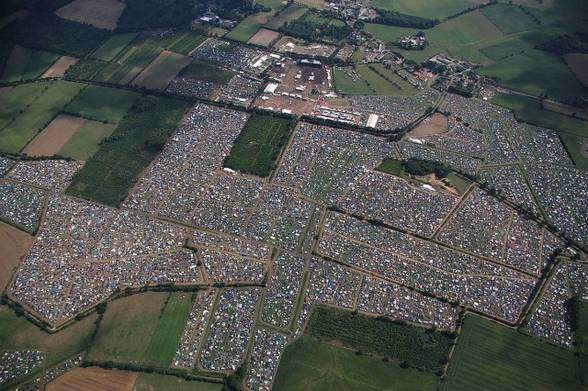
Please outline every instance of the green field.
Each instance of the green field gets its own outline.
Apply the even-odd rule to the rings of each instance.
[[[195,59],[185,68],[184,68],[180,74],[185,77],[200,80],[224,84],[228,83],[234,75],[232,71],[219,68],[216,64],[203,60]]]
[[[73,99],[73,100],[64,110],[68,112],[77,114],[83,117],[103,122],[112,123],[118,123],[126,114],[134,102],[140,95],[131,91],[121,89],[98,86],[89,86]]]
[[[509,34],[533,29],[537,28],[537,24],[519,8],[507,5],[508,4],[497,4],[491,7],[484,7],[481,11],[497,28],[505,34]]]
[[[174,40],[167,45],[166,44],[166,49],[182,54],[187,55],[194,49],[204,41],[206,37],[192,32],[188,32],[180,35]]]
[[[564,143],[574,162],[577,166],[584,169],[588,169],[588,159],[582,155],[582,146],[583,138],[588,137],[588,121],[585,121],[542,109],[540,102],[532,98],[518,95],[508,94],[496,94],[492,101],[493,103],[513,110],[517,119],[524,122],[558,131],[560,137]]]
[[[334,83],[336,91],[339,93],[347,95],[368,95],[373,94],[373,90],[369,86],[363,78],[354,79],[347,75],[346,73],[339,69],[335,68],[334,73]]]
[[[162,41],[154,37],[145,36],[141,36],[136,39],[116,56],[113,61],[133,67],[138,67],[143,68],[153,61],[159,54],[163,50]]]
[[[59,57],[59,55],[49,52],[29,49],[16,45],[15,45],[2,75],[0,82],[15,82],[23,80],[30,80],[39,78]]]
[[[370,32],[374,37],[383,41],[387,43],[392,43],[397,41],[400,37],[413,34],[418,31],[415,29],[403,27],[385,25],[372,23],[366,23],[364,29],[366,31]],[[428,33],[430,30],[427,30]]]
[[[185,326],[192,303],[192,298],[190,293],[172,293],[162,313],[157,326],[145,353],[145,361],[149,364],[160,366],[169,366],[176,352],[177,345]]]
[[[330,390],[349,391],[353,390],[422,391],[432,391],[437,389],[438,378],[433,374],[416,370],[412,368],[401,368],[398,363],[388,362],[366,355],[358,355],[347,349],[319,342],[308,336],[303,336],[286,348],[282,357],[275,380],[273,390],[278,391],[315,391]]]
[[[269,28],[277,30],[282,27],[285,23],[290,21],[295,20],[303,16],[308,10],[308,8],[299,5],[295,3],[291,3],[291,4],[273,17],[266,25]]]
[[[164,51],[147,67],[133,80],[132,84],[138,86],[150,89],[164,90],[172,79],[185,67],[191,62],[191,57],[168,51]]]
[[[72,195],[92,200],[113,206],[119,206],[139,175],[144,169],[155,157],[163,147],[167,139],[175,129],[189,105],[187,102],[166,98],[157,98],[150,95],[136,100],[126,116],[119,124],[108,141],[102,143],[98,150],[75,176],[67,192]]]
[[[276,161],[282,149],[288,141],[292,127],[294,126],[294,120],[267,115],[253,114],[249,119],[237,139],[230,153],[226,158],[224,162],[224,166],[239,171],[263,177],[268,176],[275,167]]]
[[[442,19],[455,14],[476,5],[475,3],[464,0],[371,0],[369,4],[373,7],[388,10],[397,11],[401,13],[433,19]]]
[[[148,292],[122,298],[109,303],[104,314],[94,341],[88,353],[88,361],[106,361],[140,363],[145,363],[147,347],[158,327],[161,314],[169,293],[165,292]]]
[[[117,34],[112,36],[93,53],[91,57],[105,61],[110,61],[116,56],[127,46],[135,39],[138,34],[136,33],[125,33],[121,34]]]
[[[218,383],[212,383],[200,381],[189,381],[176,377],[150,373],[140,373],[138,376],[134,386],[134,391],[220,391],[223,389],[223,385]]]
[[[391,158],[385,158],[380,164],[376,169],[376,170],[396,176],[401,176],[403,170],[402,161]]]
[[[19,115],[9,124],[0,131],[0,150],[4,152],[13,153],[17,153],[25,147],[27,143],[53,119],[85,86],[84,84],[62,81],[52,83],[37,99],[32,102],[24,112]]]
[[[311,314],[306,329],[306,333],[316,338],[327,341],[335,341],[351,349],[384,357],[397,361],[403,361],[409,366],[435,371],[440,369],[448,355],[453,342],[449,335],[444,332],[428,330],[420,327],[404,324],[399,324],[387,319],[374,318],[346,311],[324,306],[316,306]]]
[[[8,92],[0,97],[0,132],[24,110],[25,110],[27,106],[41,95],[51,84],[50,82],[34,82],[30,83],[17,85]]]
[[[360,76],[364,79],[370,88],[378,95],[396,96],[407,95],[415,95],[418,91],[407,82],[401,78],[391,70],[387,69],[381,64],[362,64],[355,67]]]
[[[249,16],[242,21],[225,36],[227,38],[243,42],[247,42],[257,31],[261,27],[269,21],[275,13],[275,11],[268,12],[263,12],[252,15]]]
[[[582,386],[579,381],[577,359],[572,352],[552,345],[475,315],[466,315],[462,330],[448,368],[446,380],[442,383],[441,390],[454,391],[481,389],[488,391],[496,390],[505,391],[527,390],[564,391],[574,390],[579,391],[588,389],[588,385]]]
[[[24,317],[16,315],[14,311],[6,306],[0,306],[0,347],[0,351],[7,350],[32,349],[44,351],[46,354],[45,366],[51,366],[70,357],[83,351],[88,348],[91,342],[91,338],[95,328],[96,315],[91,315],[56,333],[50,334],[40,329]]]
[[[287,1],[283,0],[258,0],[257,3],[269,8],[273,10],[277,10],[281,9],[286,5]]]
[[[575,333],[577,344],[577,348],[579,355],[579,373],[583,375],[583,384],[588,384],[588,302],[580,300],[576,300],[577,308]]]
[[[470,186],[471,186],[472,182],[465,178],[457,174],[452,172],[452,173],[448,174],[445,180],[447,180],[451,186],[455,188],[458,192],[461,195],[466,194],[465,193]]]
[[[117,125],[112,124],[108,124],[100,122],[88,120],[82,126],[67,142],[58,153],[58,155],[82,161],[88,160],[99,148],[100,142],[110,136]]]

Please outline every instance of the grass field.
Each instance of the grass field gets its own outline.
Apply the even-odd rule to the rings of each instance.
[[[30,80],[38,78],[59,58],[59,55],[45,51],[33,50],[22,47],[18,45],[15,45],[8,59],[0,82],[14,82],[24,80]]]
[[[268,176],[274,168],[278,157],[282,149],[288,141],[292,127],[294,126],[294,120],[267,115],[253,114],[249,119],[242,130],[231,151],[224,161],[224,166],[231,168],[235,170],[263,177]]]
[[[410,325],[398,324],[389,320],[374,318],[346,311],[324,306],[317,306],[311,314],[306,329],[308,335],[327,341],[335,341],[346,347],[397,361],[404,361],[410,366],[435,371],[440,369],[442,361],[448,356],[453,340],[444,332],[427,330],[423,328]]]
[[[484,7],[481,11],[497,28],[505,34],[509,34],[533,29],[537,27],[536,23],[518,7],[514,7],[506,4],[497,4],[491,7]]]
[[[226,39],[227,38],[243,42],[247,42],[257,31],[261,27],[269,21],[275,13],[275,11],[271,11],[269,12],[263,12],[248,16],[242,21],[226,35]]]
[[[82,117],[109,123],[118,123],[126,114],[134,102],[140,95],[131,91],[119,89],[92,85],[87,87],[78,95],[73,100],[70,104],[66,106],[65,111],[72,113],[78,114]]]
[[[287,1],[283,0],[258,0],[257,3],[269,8],[273,10],[278,10],[283,8],[287,3]]]
[[[513,110],[517,119],[534,125],[552,129],[558,131],[560,137],[564,143],[574,162],[579,168],[588,169],[588,159],[582,155],[582,147],[583,139],[588,137],[588,121],[585,121],[542,109],[540,102],[532,98],[518,95],[506,94],[496,94],[492,101],[493,103]]]
[[[269,28],[278,30],[281,27],[287,22],[298,19],[304,15],[308,10],[308,8],[299,5],[295,3],[292,3],[285,8],[273,17],[271,19],[266,25]]]
[[[418,30],[404,27],[393,26],[371,23],[366,23],[364,29],[369,32],[375,37],[387,43],[396,42],[400,37],[413,34]]]
[[[58,153],[59,155],[82,161],[88,160],[99,148],[99,143],[111,135],[117,125],[99,122],[90,120],[86,120],[82,126],[67,142]]]
[[[162,41],[154,37],[144,36],[140,36],[134,40],[131,44],[126,47],[114,57],[113,61],[133,67],[145,67],[155,59],[163,49]]]
[[[198,381],[189,381],[173,376],[169,376],[157,374],[140,373],[137,378],[134,389],[134,391],[220,391],[223,389],[223,385],[218,383],[213,383]]]
[[[396,96],[405,95],[414,95],[418,91],[407,82],[403,80],[396,74],[392,71],[387,69],[381,64],[369,65],[365,64],[356,66],[356,70],[360,76],[364,79],[369,87],[373,90],[375,94],[380,95]]]
[[[224,84],[228,83],[235,74],[231,71],[222,69],[217,66],[214,63],[202,60],[193,60],[187,67],[182,70],[181,75],[188,78],[207,81]]]
[[[25,318],[16,316],[13,310],[6,306],[0,306],[0,346],[0,351],[4,350],[33,349],[41,350],[46,352],[46,360],[45,365],[49,366],[57,363],[86,349],[89,345],[91,341],[91,337],[95,327],[94,323],[97,319],[97,315],[91,315],[56,333],[50,334],[40,329]]]
[[[88,354],[88,359],[94,361],[107,361],[141,363],[145,362],[148,343],[152,338],[158,326],[161,313],[169,293],[163,292],[148,292],[122,298],[109,303],[101,321],[95,340]]]
[[[147,348],[145,355],[145,361],[149,364],[161,366],[169,366],[175,354],[178,343],[186,323],[187,318],[191,308],[192,300],[190,293],[171,293],[165,308],[162,313],[157,327]]]
[[[206,37],[192,32],[188,32],[178,36],[178,37],[167,45],[166,44],[166,49],[178,53],[182,54],[187,55],[194,49],[204,41]]]
[[[371,0],[369,4],[373,7],[388,10],[397,11],[401,13],[433,19],[441,19],[450,16],[476,5],[471,2],[464,0],[384,0]]]
[[[379,171],[390,174],[396,176],[401,176],[403,170],[402,161],[391,158],[385,158],[376,169]]]
[[[446,178],[445,178],[450,184],[453,187],[457,190],[460,195],[463,195],[471,185],[473,183],[472,182],[465,178],[457,174],[452,172],[453,173],[448,174]]]
[[[467,315],[457,344],[448,367],[447,378],[442,384],[441,391],[455,391],[481,389],[488,391],[503,390],[547,390],[551,391],[588,390],[588,385],[582,386],[579,381],[577,360],[572,352],[552,345],[475,315]]]
[[[91,57],[105,61],[110,61],[124,49],[137,36],[137,33],[127,33],[117,34],[112,36],[97,49],[91,56]]]
[[[54,83],[48,88],[35,100],[28,106],[27,110],[16,117],[13,121],[0,131],[0,150],[9,153],[16,153],[23,149],[30,140],[50,122],[57,113],[63,109],[85,86],[84,84],[62,81]]]
[[[311,391],[334,390],[346,391],[357,390],[418,391],[432,391],[437,389],[438,379],[435,375],[410,368],[403,369],[396,363],[388,362],[366,355],[358,355],[350,350],[320,342],[308,336],[303,336],[286,348],[282,357],[275,380],[273,390],[278,391]]]
[[[577,349],[580,355],[579,358],[579,373],[584,375],[583,376],[582,380],[584,384],[588,384],[588,302],[580,300],[577,300],[577,311],[576,328],[575,332],[577,344]]]
[[[30,104],[42,94],[51,84],[50,82],[33,82],[35,83],[20,84],[11,89],[8,93],[4,94],[0,97],[0,132],[11,122]]]
[[[373,91],[363,78],[354,79],[347,75],[346,73],[339,69],[335,68],[334,73],[334,83],[336,91],[342,94],[349,95],[368,95],[373,94]]]
[[[165,50],[158,54],[160,55],[133,80],[133,84],[146,88],[162,90],[166,88],[170,81],[185,67],[190,63],[191,58],[180,54]]]
[[[101,144],[98,150],[75,176],[67,192],[73,195],[114,206],[119,206],[126,196],[138,176],[160,151],[190,105],[186,102],[167,98],[147,96],[138,99],[125,117],[114,131],[110,140]]]

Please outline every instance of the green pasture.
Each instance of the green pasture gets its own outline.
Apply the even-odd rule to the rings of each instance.
[[[367,82],[360,77],[357,81],[350,77],[343,71],[335,68],[334,73],[334,82],[335,90],[339,93],[347,95],[368,95],[373,94],[373,91],[367,83]]]
[[[364,354],[359,355],[350,350],[320,342],[308,336],[303,336],[288,346],[283,353],[273,387],[274,391],[314,391],[331,390],[350,391],[354,390],[419,391],[432,391],[437,389],[438,379],[435,375],[410,368],[401,368],[397,362],[385,362],[380,359]]]
[[[150,89],[156,89],[161,90],[165,89],[171,80],[185,67],[190,63],[191,57],[186,56],[167,51],[163,53],[146,68],[133,80],[133,84]]]
[[[488,391],[547,390],[551,391],[588,390],[588,385],[580,385],[577,360],[573,352],[550,344],[476,315],[469,314],[465,318],[464,324],[447,370],[447,377],[441,387],[441,391],[455,391],[481,389]]]
[[[166,44],[166,49],[180,54],[187,55],[204,41],[206,37],[192,32],[188,32],[178,36],[178,37],[167,45]]]
[[[538,24],[534,21],[518,7],[514,7],[506,4],[497,4],[490,7],[486,7],[480,10],[499,30],[505,34],[508,34],[537,29]]]
[[[376,170],[396,176],[401,176],[403,169],[402,161],[391,158],[385,158],[380,164],[376,169]]]
[[[214,391],[223,391],[223,385],[219,383],[213,383],[201,381],[189,381],[175,376],[171,376],[152,373],[140,373],[137,378],[134,387],[134,391]]]
[[[163,50],[163,42],[155,37],[145,36],[140,36],[124,49],[116,56],[114,57],[113,61],[133,67],[138,67],[142,68],[150,64]]]
[[[263,177],[268,176],[274,168],[278,157],[281,151],[288,141],[291,130],[294,125],[294,120],[269,115],[253,114],[249,119],[237,139],[230,153],[226,158],[223,165],[235,170]]]
[[[223,84],[227,84],[234,75],[232,71],[221,69],[214,63],[203,60],[195,59],[187,67],[182,70],[181,75],[185,77],[200,80],[213,82]]]
[[[98,86],[91,85],[86,88],[75,97],[70,104],[65,107],[66,112],[77,114],[85,118],[110,123],[118,123],[125,115],[140,94],[130,91],[121,89]]]
[[[247,42],[258,30],[261,27],[269,21],[275,13],[275,11],[271,11],[269,12],[263,12],[248,16],[242,21],[225,36],[227,38],[243,42]]]
[[[171,293],[167,303],[161,315],[157,326],[145,353],[145,361],[149,364],[166,367],[169,366],[176,352],[177,346],[184,329],[192,303],[191,293]]]
[[[256,3],[272,9],[273,10],[277,10],[281,9],[287,4],[287,0],[258,0]]]
[[[473,183],[472,182],[465,178],[457,174],[452,172],[453,173],[449,173],[445,179],[449,184],[457,190],[460,195],[463,195],[471,185]]]
[[[3,129],[25,110],[27,106],[40,96],[51,84],[51,82],[41,81],[32,83],[20,84],[12,88],[8,93],[1,96],[0,99],[0,134]]]
[[[89,159],[99,148],[100,142],[110,136],[117,125],[89,120],[87,120],[82,126],[68,141],[58,153],[61,156],[68,157],[77,160],[84,161]]]
[[[114,58],[137,37],[137,33],[131,32],[133,33],[127,33],[117,34],[112,36],[105,42],[93,53],[91,57],[101,60],[106,61],[110,61]]]
[[[471,7],[476,6],[476,3],[464,0],[371,0],[370,5],[375,8],[396,11],[405,14],[432,19],[443,19],[449,16],[454,15]]]
[[[114,206],[118,206],[124,199],[138,176],[151,161],[156,157],[190,105],[186,102],[168,98],[145,96],[136,100],[134,104],[113,132],[112,139],[102,143],[96,152],[76,175],[67,191],[70,194]]]
[[[26,80],[36,79],[40,77],[60,56],[56,54],[44,51],[27,49],[21,46],[15,45],[6,64],[4,71],[0,80],[0,82],[16,82]]]
[[[4,152],[13,153],[17,153],[25,147],[28,142],[32,139],[86,86],[84,84],[62,81],[58,81],[53,83],[19,115],[11,122],[0,131],[0,150]]]
[[[295,3],[292,3],[272,17],[266,24],[266,27],[276,30],[283,26],[287,22],[301,18],[309,9]]]

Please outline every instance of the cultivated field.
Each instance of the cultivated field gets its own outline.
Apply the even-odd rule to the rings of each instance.
[[[421,123],[408,133],[408,136],[413,137],[425,136],[439,134],[444,133],[448,131],[448,121],[447,117],[439,113],[436,113],[431,116],[424,119]]]
[[[574,73],[576,77],[580,80],[585,87],[588,87],[588,54],[582,53],[570,53],[563,56],[566,63]]]
[[[32,156],[50,156],[58,153],[61,149],[68,141],[82,126],[86,122],[83,118],[67,115],[59,115],[52,121],[24,148],[23,153]]]
[[[224,388],[222,384],[197,381],[189,381],[173,376],[169,376],[157,374],[141,373],[137,377],[133,391],[220,391]]]
[[[288,140],[291,130],[294,125],[293,120],[265,115],[253,114],[249,119],[245,127],[241,132],[230,153],[224,161],[224,166],[242,172],[264,177],[269,175],[275,166],[277,158]]]
[[[68,56],[62,56],[42,74],[41,78],[50,78],[63,77],[65,73],[69,68],[77,63],[78,59]]]
[[[46,51],[32,50],[15,44],[6,62],[2,76],[0,79],[1,82],[12,82],[35,79],[42,75],[60,56]]]
[[[114,30],[117,26],[118,21],[125,7],[125,4],[116,0],[76,0],[55,11],[55,14],[65,19],[85,24],[89,24],[95,27],[103,29]]]
[[[92,55],[93,58],[99,59],[105,61],[110,61],[128,45],[139,34],[135,33],[125,33],[121,34],[117,34],[112,36],[99,47]]]
[[[7,87],[0,96],[0,132],[18,116],[36,99],[50,86],[50,82],[38,82],[34,83],[21,84],[14,87]]]
[[[273,390],[278,391],[311,391],[334,390],[349,390],[428,391],[437,390],[438,378],[433,374],[410,368],[403,369],[395,362],[384,362],[380,359],[365,355],[358,355],[351,350],[317,341],[311,337],[303,336],[286,348],[282,357],[275,380]]]
[[[180,54],[165,50],[159,54],[159,56],[134,79],[133,84],[150,89],[158,89],[162,90],[166,88],[170,81],[185,67],[190,63],[191,58]]]
[[[30,235],[17,229],[10,225],[0,222],[0,254],[3,254],[0,258],[0,292],[4,291],[11,279],[13,274],[21,260],[21,258],[27,254],[33,241],[33,237]]]
[[[118,123],[126,114],[139,94],[131,91],[114,88],[90,85],[86,88],[78,95],[72,101],[65,109],[65,112],[74,113],[86,118],[109,123]]]
[[[441,390],[456,391],[477,389],[483,386],[483,390],[548,390],[553,391],[562,390],[588,390],[588,385],[580,385],[577,370],[577,359],[572,352],[552,345],[475,315],[467,315],[447,372],[447,379],[442,383]]]
[[[387,173],[396,176],[402,176],[403,168],[401,160],[397,160],[392,158],[385,158],[376,169],[379,171]]]
[[[138,374],[133,372],[116,370],[109,370],[93,367],[86,368],[76,368],[67,372],[48,384],[45,391],[84,391],[88,390],[97,391],[132,391]]]
[[[413,95],[418,91],[408,83],[402,79],[392,71],[387,69],[381,64],[370,65],[362,64],[355,67],[356,71],[366,83],[375,95],[386,95],[390,96]]]
[[[334,84],[336,91],[342,94],[349,95],[369,95],[373,93],[373,91],[367,83],[357,72],[354,74],[350,74],[339,69],[335,68],[334,73]]]
[[[434,19],[436,18],[441,19],[455,14],[475,5],[472,1],[462,0],[437,0],[433,1],[427,0],[371,0],[370,4],[372,7],[400,12],[406,14],[419,16]]]
[[[145,362],[147,348],[158,326],[160,315],[169,294],[162,292],[147,292],[115,300],[109,303],[103,317],[94,342],[88,354],[88,359],[96,361],[109,361],[141,363]]]
[[[279,33],[274,31],[263,28],[261,28],[251,37],[247,43],[260,46],[267,47],[271,46],[272,44],[280,35]]]
[[[258,30],[258,29],[269,21],[275,13],[275,11],[268,12],[263,12],[252,15],[249,16],[242,21],[232,30],[225,37],[232,39],[243,42],[247,42]]]
[[[295,3],[291,3],[288,7],[285,8],[273,17],[266,25],[268,28],[277,29],[281,27],[287,22],[298,19],[308,11],[308,9]]]
[[[50,334],[40,329],[24,317],[16,315],[13,310],[6,306],[0,306],[0,347],[0,351],[4,350],[33,349],[44,351],[47,353],[45,365],[49,366],[55,364],[85,350],[91,342],[91,337],[95,327],[95,322],[98,316],[93,314],[75,323],[56,333]]]
[[[84,124],[81,127],[68,141],[61,149],[58,153],[61,156],[83,161],[88,160],[99,148],[99,144],[105,139],[110,136],[116,127],[117,125],[89,120],[85,120]]]

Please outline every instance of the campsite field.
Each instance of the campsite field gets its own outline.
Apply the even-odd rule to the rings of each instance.
[[[318,341],[308,336],[303,336],[288,346],[283,353],[273,387],[274,391],[309,391],[332,390],[356,390],[363,389],[367,390],[408,391],[432,391],[437,389],[438,378],[433,374],[410,368],[401,368],[397,362],[385,362],[380,359],[363,354],[359,356],[351,350]]]
[[[452,391],[470,390],[482,387],[486,390],[549,390],[553,391],[564,390],[587,390],[588,386],[579,383],[577,359],[571,351],[560,348],[478,316],[470,314],[465,317],[464,324],[447,370],[447,379],[442,383],[441,390]]]
[[[242,172],[264,177],[270,174],[282,149],[288,141],[289,136],[294,124],[293,120],[267,115],[253,114],[249,119],[241,132],[230,153],[226,158],[224,162],[224,166]]]

